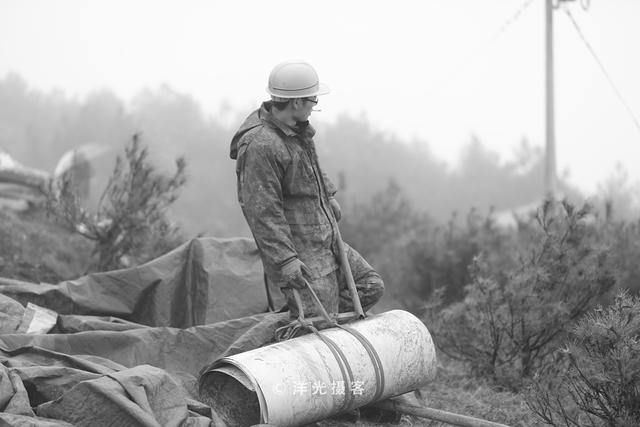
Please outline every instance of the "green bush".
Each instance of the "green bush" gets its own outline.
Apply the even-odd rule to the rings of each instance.
[[[503,384],[518,388],[523,378],[530,377],[538,369],[550,363],[554,346],[571,324],[594,306],[600,297],[614,285],[615,281],[607,255],[607,248],[599,243],[594,227],[588,222],[589,210],[586,206],[578,211],[569,203],[545,202],[536,215],[534,223],[528,226],[522,225],[520,233],[528,238],[522,238],[513,267],[503,270],[505,259],[484,253],[475,258],[470,269],[471,283],[465,287],[465,300],[444,306],[433,303],[427,312],[426,320],[433,333],[439,349],[453,358],[469,362],[475,372],[492,377]]]
[[[558,351],[556,365],[542,373],[533,384],[528,393],[528,407],[545,422],[553,426],[572,426],[595,425],[630,427],[640,425],[640,298],[630,296],[623,292],[616,297],[612,305],[605,309],[599,308],[590,313],[573,328],[570,338],[562,349]]]

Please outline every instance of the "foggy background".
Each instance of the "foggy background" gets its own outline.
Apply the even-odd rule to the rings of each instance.
[[[240,239],[222,242],[194,237],[252,236],[237,202],[235,164],[229,157],[229,144],[240,123],[266,99],[268,75],[276,64],[291,59],[308,61],[331,89],[311,116],[320,164],[339,190],[341,236],[366,259],[384,281],[384,295],[373,309],[378,313],[397,308],[411,312],[429,327],[438,358],[435,378],[415,396],[417,404],[512,425],[547,425],[553,412],[565,421],[554,425],[602,425],[589,417],[601,417],[607,425],[639,425],[640,203],[640,0],[316,0],[0,0],[0,307],[0,351],[11,379],[22,378],[25,384],[0,391],[0,421],[25,414],[78,416],[80,380],[101,384],[94,371],[56,379],[41,369],[69,365],[74,353],[110,358],[107,371],[141,364],[132,373],[149,385],[145,415],[205,414],[201,407],[172,392],[171,414],[156,412],[157,392],[177,381],[199,401],[197,374],[224,350],[228,338],[241,337],[226,350],[238,350],[275,324],[268,312],[260,270],[240,271],[256,263],[255,252]],[[561,2],[554,12],[555,113],[558,195],[570,201],[545,201],[545,3]],[[121,320],[152,326],[153,345],[140,352],[144,329],[135,329],[131,340]],[[175,329],[248,314],[252,317],[184,334]],[[30,330],[37,313],[32,302],[46,306],[50,329]],[[357,409],[336,422],[371,426]],[[92,413],[94,397],[82,395],[83,411]],[[174,176],[178,156],[186,158],[186,186],[180,166]],[[503,220],[513,210],[521,215],[509,228]],[[135,134],[148,149],[151,167],[136,142]],[[69,155],[75,149],[90,156],[90,168],[82,158]],[[411,418],[395,419],[403,425],[427,425]],[[127,146],[127,157],[112,175],[117,155],[122,159]],[[65,323],[78,339],[61,335]],[[18,331],[38,332],[33,341]],[[187,366],[171,356],[189,356]],[[97,201],[108,187],[102,206]]]
[[[134,132],[140,132],[159,167],[171,171],[174,157],[184,155],[188,162],[189,182],[171,212],[188,233],[224,236],[249,235],[236,199],[234,163],[228,156],[228,144],[239,123],[267,97],[265,89],[270,68],[285,59],[302,59],[310,62],[333,92],[323,97],[311,120],[316,127],[321,165],[340,188],[339,199],[348,212],[388,188],[397,188],[416,209],[444,222],[455,211],[507,209],[539,201],[543,194],[544,100],[544,1],[493,0],[489,2],[384,2],[134,1],[0,1],[0,148],[22,163],[52,172],[62,153],[80,144],[96,143],[110,149],[94,163],[93,194],[98,195],[112,169],[112,161]],[[640,2],[632,0],[592,0],[586,12],[578,2],[568,2],[554,13],[557,159],[562,193],[576,199],[609,196],[617,190],[626,210],[636,210],[640,129],[636,119],[640,106],[640,26]],[[565,10],[566,6],[580,29],[582,38]],[[606,74],[588,49],[594,50]]]

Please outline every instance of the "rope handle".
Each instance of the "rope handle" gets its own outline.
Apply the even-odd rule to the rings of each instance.
[[[333,325],[337,325],[337,321],[331,317],[324,307],[322,303],[317,295],[313,289],[305,279],[306,290],[309,291],[316,305],[320,311],[321,316],[328,322]],[[298,289],[293,288],[293,292],[296,303],[298,305],[298,309],[299,313],[302,313],[302,318],[304,319],[303,309],[300,294]]]
[[[358,318],[358,312],[353,312],[339,313],[334,318],[329,315],[319,298],[307,281],[305,280],[306,289],[310,292],[314,302],[320,311],[320,316],[312,317],[309,318],[305,317],[302,301],[300,294],[300,290],[292,287],[292,292],[294,297],[294,301],[298,309],[298,315],[297,319],[284,326],[277,329],[275,334],[277,341],[285,340],[295,337],[298,330],[302,328],[312,331],[316,328],[312,325],[316,322],[324,320],[333,326],[339,326],[339,320]]]

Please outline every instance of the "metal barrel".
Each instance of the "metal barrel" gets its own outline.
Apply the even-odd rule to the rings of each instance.
[[[363,406],[382,399],[402,394],[425,386],[436,374],[436,352],[430,333],[420,320],[406,311],[392,310],[349,324],[347,329],[336,327],[220,359],[211,365],[201,379],[201,397],[215,409],[229,426],[253,425],[263,423],[285,426],[303,425],[326,418],[346,410]]]

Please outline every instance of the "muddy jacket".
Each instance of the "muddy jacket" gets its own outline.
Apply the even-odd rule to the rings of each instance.
[[[231,159],[237,159],[236,170],[238,181],[238,197],[241,207],[261,254],[264,267],[269,278],[277,283],[282,281],[280,274],[281,267],[296,257],[307,265],[315,279],[337,270],[336,221],[328,200],[336,193],[335,187],[322,172],[318,163],[313,137],[316,131],[307,123],[293,128],[275,119],[270,113],[271,103],[266,102],[247,118],[233,138],[231,145]]]

